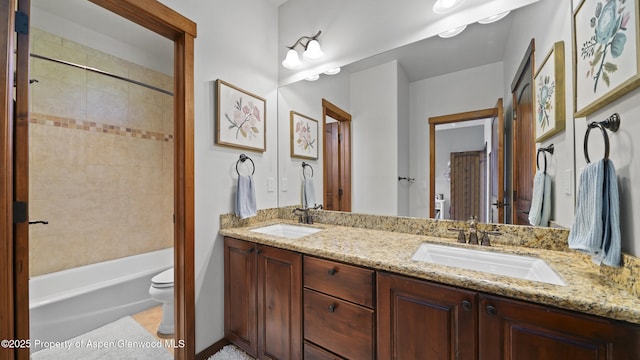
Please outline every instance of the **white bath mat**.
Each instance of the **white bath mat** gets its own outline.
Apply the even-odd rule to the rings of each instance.
[[[30,359],[37,360],[80,359],[85,360],[120,359],[153,360],[170,360],[175,357],[164,347],[165,343],[159,340],[149,333],[138,323],[130,317],[125,317],[116,321],[66,341],[48,344],[45,349],[32,354]]]
[[[226,345],[220,350],[207,360],[252,360],[254,359],[240,349],[233,345]]]

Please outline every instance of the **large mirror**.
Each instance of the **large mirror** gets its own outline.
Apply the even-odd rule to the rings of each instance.
[[[334,105],[350,115],[350,170],[339,166],[339,171],[351,171],[351,211],[360,213],[467,220],[471,215],[483,222],[505,222],[510,209],[506,206],[510,171],[509,134],[505,132],[501,99],[511,95],[502,62],[508,50],[505,46],[512,20],[511,15],[490,25],[472,24],[459,36],[447,39],[432,37],[347,65],[336,75],[321,74],[317,81],[300,81],[280,87],[278,94],[280,206],[301,205],[301,183],[305,178],[302,161],[314,167],[316,198],[321,204],[327,184],[327,163],[322,138],[331,136],[325,102]],[[289,111],[302,113],[318,121],[321,137],[317,159],[301,160],[290,156],[291,129],[289,119]],[[452,154],[473,151],[483,156],[478,159],[478,175],[468,184],[474,188],[451,190],[452,180],[460,186],[463,177],[449,171]],[[457,211],[452,214],[452,197],[468,203],[471,192],[478,196],[474,210]],[[462,205],[454,205],[453,209],[459,210]],[[474,116],[479,111],[484,117]]]

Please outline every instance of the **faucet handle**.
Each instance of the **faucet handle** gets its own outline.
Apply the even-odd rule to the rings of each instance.
[[[481,234],[482,234],[481,239],[480,245],[485,246],[491,246],[490,241],[489,235],[493,235],[498,236],[502,235],[502,233],[495,231],[482,231]]]
[[[457,240],[458,243],[466,243],[466,238],[464,233],[464,229],[454,228],[448,228],[449,231],[457,231],[459,232]]]

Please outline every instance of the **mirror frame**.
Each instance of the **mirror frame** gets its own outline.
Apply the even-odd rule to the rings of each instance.
[[[195,359],[195,291],[194,258],[194,41],[196,35],[196,24],[170,8],[154,0],[89,0],[93,3],[163,36],[174,42],[174,167],[174,209],[175,327],[175,339],[186,341],[184,347],[175,347],[175,359]],[[14,14],[16,9],[30,15],[30,0],[20,0],[16,6],[16,0],[0,0],[3,24],[7,24],[0,34],[0,46],[8,57],[2,61],[6,87],[2,91],[2,121],[0,129],[0,146],[3,150],[1,159],[4,171],[0,181],[0,223],[2,230],[0,240],[0,253],[5,260],[0,267],[0,283],[5,291],[0,299],[0,318],[5,319],[0,326],[0,335],[5,339],[29,339],[28,223],[13,224],[13,201],[28,201],[28,164],[23,163],[28,157],[28,114],[29,34],[19,34],[14,41]],[[29,359],[30,353],[28,348],[14,350],[10,349],[8,355],[17,359]],[[16,69],[16,109],[11,106],[13,92],[11,76]],[[15,64],[11,54],[17,49]]]
[[[429,140],[430,144],[429,155],[430,160],[429,167],[429,186],[430,190],[429,207],[429,218],[435,218],[435,203],[433,200],[435,197],[435,170],[436,156],[435,152],[436,144],[436,125],[448,124],[496,117],[498,118],[498,165],[498,189],[497,200],[499,216],[498,217],[504,224],[504,207],[499,205],[504,205],[504,127],[503,104],[503,99],[499,98],[496,104],[496,107],[472,111],[433,117],[429,117]]]

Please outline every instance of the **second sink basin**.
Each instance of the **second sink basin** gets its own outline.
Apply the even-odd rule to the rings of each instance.
[[[565,283],[546,262],[537,258],[526,256],[492,252],[434,244],[422,243],[413,256],[412,260],[431,263],[484,272],[516,278],[565,286]]]
[[[310,235],[315,233],[321,231],[321,229],[310,227],[293,225],[289,224],[276,224],[249,230],[251,231],[264,234],[295,239]]]

